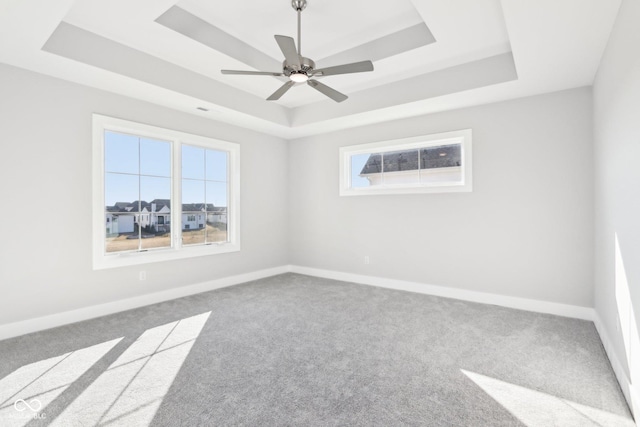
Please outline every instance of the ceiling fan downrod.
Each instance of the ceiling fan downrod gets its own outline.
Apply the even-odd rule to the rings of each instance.
[[[294,9],[297,13],[297,39],[298,55],[302,56],[301,53],[301,12],[306,8],[307,4],[307,0],[292,0],[291,4]]]

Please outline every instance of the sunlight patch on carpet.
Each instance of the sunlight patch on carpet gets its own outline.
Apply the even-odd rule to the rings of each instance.
[[[636,427],[632,420],[618,415],[556,397],[548,394],[523,387],[486,376],[460,369],[464,374],[503,407],[528,427],[560,426],[567,427]]]
[[[210,312],[201,314],[149,329],[142,334],[129,348],[76,399],[61,413],[51,425],[58,426],[89,425],[93,426],[108,425],[129,425],[144,426],[149,425],[201,331],[209,317]]]
[[[46,419],[46,407],[116,345],[122,338],[113,340],[33,363],[21,367],[1,380],[0,387],[0,423],[3,427],[24,426],[35,418]]]

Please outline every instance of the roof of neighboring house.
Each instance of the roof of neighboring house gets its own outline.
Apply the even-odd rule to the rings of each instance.
[[[153,212],[160,212],[165,206],[170,209],[170,200],[164,199],[155,199],[151,202],[141,201],[136,201],[128,203],[122,202],[117,203],[113,206],[108,206],[105,208],[108,213],[138,213],[140,207],[142,211],[152,212],[152,203],[155,204],[155,209]],[[227,208],[225,207],[217,207],[210,203],[206,204],[202,203],[191,203],[187,204],[182,204],[182,211],[185,212],[209,212],[226,212]]]
[[[158,205],[162,205],[166,206],[170,208],[171,202],[171,200],[169,199],[155,199],[151,201],[151,203],[155,203]]]
[[[170,210],[170,206],[158,203],[157,202],[156,207],[154,212],[160,212],[165,207]]]
[[[132,202],[125,208],[127,212],[138,212],[143,210],[147,207],[149,211],[150,209],[150,204],[145,201],[139,201],[135,200],[137,201]]]
[[[460,144],[449,145],[408,150],[402,151],[371,154],[360,172],[361,175],[385,172],[393,172],[423,169],[428,169],[443,168],[461,166],[461,148]]]
[[[213,204],[196,203],[193,203],[189,204],[182,204],[182,211],[185,212],[204,212],[206,206],[206,211],[209,212],[213,212],[215,209]]]

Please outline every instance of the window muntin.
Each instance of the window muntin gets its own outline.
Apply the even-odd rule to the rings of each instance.
[[[234,251],[239,250],[239,145],[94,114],[94,268],[105,268]],[[195,164],[189,156],[194,153],[201,154],[202,162]],[[195,186],[199,195],[190,194],[189,185]],[[197,234],[203,238],[190,238],[189,233]]]
[[[471,130],[464,130],[398,140],[344,147],[340,148],[340,195],[346,195],[440,192],[472,191],[471,158]]]

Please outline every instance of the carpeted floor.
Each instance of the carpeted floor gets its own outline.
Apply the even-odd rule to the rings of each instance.
[[[593,323],[566,318],[297,275],[285,274],[0,342],[0,426],[27,425],[91,426],[95,425],[154,426],[292,425],[307,426],[392,426],[405,425],[450,426],[634,426]]]

